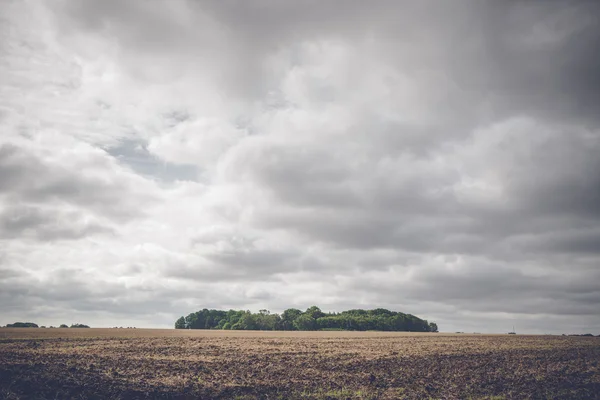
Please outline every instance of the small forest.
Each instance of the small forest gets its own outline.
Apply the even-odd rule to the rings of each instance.
[[[204,309],[179,318],[175,323],[175,329],[211,329],[234,330],[258,330],[307,331],[331,330],[366,331],[395,331],[418,332],[437,332],[438,328],[436,323],[421,319],[413,315],[396,312],[381,308],[370,310],[357,309],[340,312],[324,313],[318,306],[313,306],[304,311],[293,308],[285,310],[282,314],[272,313],[264,308],[255,314],[249,311]]]
[[[38,324],[30,322],[14,322],[16,323],[6,325],[7,328],[46,328],[46,326],[38,326]],[[65,324],[61,324],[58,328],[91,328],[87,325],[83,324],[76,323],[78,324],[72,324],[70,327]],[[54,326],[50,326],[49,328],[54,328]]]

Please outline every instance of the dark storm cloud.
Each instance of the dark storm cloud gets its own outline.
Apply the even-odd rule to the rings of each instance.
[[[501,105],[530,115],[589,123],[597,127],[598,119],[597,107],[600,91],[600,80],[595,72],[600,66],[600,57],[595,49],[600,41],[600,31],[597,26],[600,7],[599,3],[586,1],[566,3],[555,1],[540,3],[518,2],[503,10],[501,6],[494,8],[487,43],[493,50],[493,57],[488,65],[491,77],[499,77],[490,89],[495,94]]]
[[[382,43],[387,52],[385,59],[397,67],[438,68],[446,74],[458,92],[442,87],[431,89],[446,93],[440,106],[460,115],[469,114],[479,122],[482,104],[489,108],[489,117],[499,119],[517,112],[544,118],[580,121],[581,117],[592,124],[598,123],[597,105],[600,99],[600,80],[596,72],[600,67],[600,56],[596,50],[600,39],[600,32],[597,28],[600,5],[594,2],[457,2],[453,3],[385,1],[367,3],[358,1],[317,3],[269,2],[235,2],[197,3],[200,8],[235,32],[235,39],[241,40],[255,52],[266,52],[290,42],[325,37],[340,37],[351,40],[371,35]],[[416,49],[406,54],[403,41]],[[456,120],[461,125],[467,121]]]
[[[593,2],[462,2],[442,3],[438,2],[380,1],[367,3],[358,1],[306,2],[301,3],[268,1],[250,2],[193,2],[177,1],[169,4],[158,2],[105,2],[83,1],[67,3],[66,12],[70,22],[79,28],[114,35],[125,51],[130,47],[139,53],[187,51],[191,54],[209,54],[227,61],[232,57],[246,60],[245,69],[228,69],[229,77],[241,86],[254,86],[269,81],[261,69],[264,55],[291,44],[306,40],[337,38],[356,40],[372,37],[385,47],[387,61],[414,70],[427,66],[441,68],[461,91],[460,101],[443,86],[438,91],[447,92],[445,107],[461,113],[481,107],[471,100],[484,100],[492,113],[521,111],[551,116],[558,112],[564,116],[577,115],[595,120],[600,81],[595,74],[600,61],[594,50],[599,39],[598,32],[594,27],[600,7]],[[226,43],[236,54],[226,54],[217,47]],[[203,23],[199,29],[189,18],[190,14]]]
[[[376,54],[393,67],[409,71],[413,76],[424,76],[431,71],[444,76],[429,76],[433,85],[426,95],[435,100],[436,111],[443,131],[435,135],[438,139],[453,134],[453,128],[445,125],[450,122],[461,130],[519,113],[552,120],[585,122],[593,126],[597,123],[600,82],[596,72],[600,67],[600,57],[595,49],[600,41],[600,31],[596,28],[600,6],[594,2],[455,2],[449,3],[396,1],[303,3],[266,1],[252,2],[194,2],[178,1],[170,3],[154,2],[105,2],[84,1],[67,3],[64,14],[70,23],[61,26],[95,31],[115,37],[126,57],[129,52],[149,55],[183,52],[189,55],[214,59],[207,73],[214,72],[215,65],[220,65],[220,83],[232,91],[249,89],[256,95],[266,94],[273,83],[263,65],[264,57],[296,43],[324,38],[362,41],[370,37],[384,54]],[[173,69],[182,59],[174,57],[173,65],[166,59],[158,60]],[[245,68],[232,68],[232,64],[243,60]],[[230,47],[224,52],[222,46]]]
[[[596,255],[600,253],[600,229],[585,229],[546,234],[542,234],[529,238],[525,237],[520,238],[519,243],[515,243],[515,246],[520,247],[525,251],[530,251],[538,253],[542,253],[575,254],[579,253],[583,254]]]

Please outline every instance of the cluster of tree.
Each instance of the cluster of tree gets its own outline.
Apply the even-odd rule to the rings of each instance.
[[[236,330],[277,330],[296,331],[337,330],[368,331],[368,330],[385,331],[438,332],[438,328],[436,323],[423,320],[413,315],[396,312],[380,308],[372,310],[355,309],[336,313],[324,313],[316,306],[311,306],[304,312],[298,309],[288,309],[280,314],[272,313],[267,310],[261,310],[257,313],[240,310],[228,310],[230,311],[204,309],[179,318],[175,323],[175,329],[213,329]]]
[[[590,337],[594,337],[594,335],[590,333],[585,333],[587,334],[569,334],[568,336],[573,336]],[[563,334],[562,336],[566,336],[568,335]],[[596,335],[599,337],[600,337],[600,335]]]
[[[39,328],[39,327],[36,323],[28,322],[14,322],[16,323],[6,325],[7,328]],[[91,328],[87,325],[83,324],[76,323],[78,324],[71,324],[70,328]],[[68,328],[70,327],[65,324],[61,324],[58,328]],[[46,326],[41,326],[41,328],[46,328]],[[54,326],[50,326],[49,328],[54,328]]]
[[[7,324],[6,327],[11,328],[38,328],[38,325],[34,323],[30,322],[16,322],[12,324]]]

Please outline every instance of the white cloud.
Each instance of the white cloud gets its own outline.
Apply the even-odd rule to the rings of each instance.
[[[183,121],[161,135],[150,139],[148,146],[149,151],[164,160],[174,163],[196,164],[203,167],[211,166],[231,147],[245,136],[244,130],[231,126],[229,122],[207,119],[200,119],[192,121]]]
[[[585,57],[598,32],[593,26],[572,24],[589,11],[583,6],[555,9],[536,5],[519,14],[520,6],[415,5],[392,2],[296,5],[292,2],[228,4],[183,1],[56,1],[50,4],[10,1],[0,4],[5,28],[0,34],[0,300],[7,311],[0,324],[34,318],[47,325],[74,321],[107,326],[167,326],[179,315],[204,307],[281,309],[319,304],[326,310],[384,306],[438,321],[443,330],[505,331],[516,322],[532,332],[597,329],[600,325],[592,305],[597,303],[598,226],[600,130],[593,104],[597,82]],[[553,57],[571,61],[562,64],[551,62]]]

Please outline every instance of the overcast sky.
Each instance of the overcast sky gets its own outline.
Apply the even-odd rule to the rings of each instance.
[[[1,0],[0,5],[0,325],[24,320],[50,325],[79,322],[95,326],[171,327],[177,317],[203,308],[271,310],[318,305],[325,311],[382,307],[413,314],[438,323],[442,331],[517,332],[544,333],[600,333],[600,22],[600,3],[568,1],[241,1]]]

